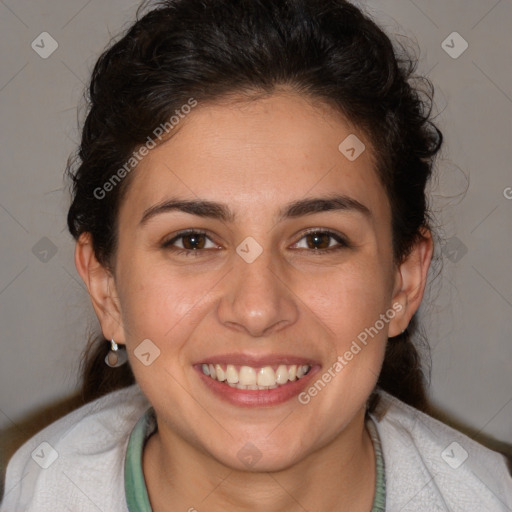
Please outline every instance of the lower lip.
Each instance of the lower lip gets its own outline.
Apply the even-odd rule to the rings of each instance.
[[[195,367],[203,381],[213,393],[222,399],[234,405],[250,407],[261,406],[271,406],[281,404],[299,395],[309,384],[314,376],[319,370],[320,366],[313,366],[307,375],[298,380],[292,381],[273,389],[265,390],[244,390],[233,387],[213,379],[203,373],[201,365]]]

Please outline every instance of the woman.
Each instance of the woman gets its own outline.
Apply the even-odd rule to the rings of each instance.
[[[343,0],[170,0],[159,3],[98,59],[90,86],[90,110],[83,129],[78,166],[70,171],[75,186],[67,223],[76,241],[75,263],[87,287],[104,335],[91,349],[85,369],[84,396],[92,401],[39,433],[21,448],[9,463],[2,512],[51,510],[152,511],[196,510],[299,511],[512,510],[512,483],[503,458],[429,416],[420,358],[411,340],[416,313],[423,296],[433,249],[425,188],[443,137],[430,120],[429,100],[409,84],[414,68],[405,55],[395,53],[387,36],[355,7]]]

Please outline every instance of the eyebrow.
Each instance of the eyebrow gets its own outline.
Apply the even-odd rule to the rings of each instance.
[[[368,219],[372,219],[372,214],[368,207],[356,200],[344,195],[333,195],[333,196],[303,199],[294,201],[289,203],[279,210],[276,221],[280,222],[286,219],[294,218],[326,211],[344,211],[360,213]],[[209,218],[231,223],[235,221],[236,216],[226,204],[204,200],[169,199],[152,206],[145,210],[139,224],[144,225],[150,219],[157,215],[173,211],[179,211],[205,218]]]

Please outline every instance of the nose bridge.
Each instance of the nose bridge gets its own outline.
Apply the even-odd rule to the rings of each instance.
[[[230,274],[227,287],[219,308],[219,318],[222,323],[233,328],[246,331],[253,336],[268,335],[270,331],[292,324],[296,320],[297,312],[296,304],[291,293],[284,282],[285,276],[279,274],[280,263],[269,248],[264,249],[256,240],[249,237],[239,244],[233,257],[233,270]]]

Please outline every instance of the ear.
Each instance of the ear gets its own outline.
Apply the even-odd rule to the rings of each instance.
[[[433,241],[431,232],[426,228],[421,228],[421,235],[408,256],[399,266],[396,270],[395,281],[392,304],[393,304],[393,309],[397,312],[395,316],[390,322],[388,336],[393,337],[402,333],[407,327],[412,317],[419,307],[422,300],[426,284],[428,271],[432,257],[433,251]]]
[[[122,317],[114,279],[112,273],[97,260],[93,249],[91,235],[88,233],[83,233],[79,238],[75,247],[75,264],[78,272],[87,287],[94,309],[100,323],[104,337],[109,340],[114,339],[117,344],[125,344],[125,339],[124,330],[122,324]]]

